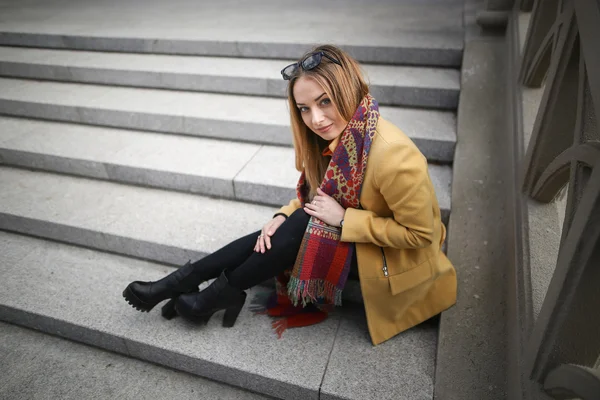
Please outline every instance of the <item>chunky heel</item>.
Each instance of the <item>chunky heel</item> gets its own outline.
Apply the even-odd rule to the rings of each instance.
[[[207,323],[214,313],[221,310],[226,310],[222,322],[224,327],[232,327],[245,303],[246,297],[246,293],[242,290],[230,285],[227,276],[227,271],[224,270],[219,277],[214,281],[205,289],[198,293],[188,293],[180,295],[176,301],[175,308],[178,314],[184,319],[196,323]]]
[[[170,300],[162,307],[161,312],[162,317],[168,320],[172,319],[178,315],[176,310],[175,309],[175,298],[173,298]]]
[[[244,292],[243,300],[238,304],[230,307],[226,309],[223,319],[222,326],[228,328],[233,327],[245,303],[246,296]]]

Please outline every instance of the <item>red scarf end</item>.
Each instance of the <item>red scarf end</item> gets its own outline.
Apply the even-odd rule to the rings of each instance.
[[[307,312],[300,314],[288,316],[277,320],[272,323],[272,327],[275,331],[279,339],[281,339],[283,333],[286,329],[291,328],[308,326],[313,325],[319,323],[323,321],[327,318],[328,314],[324,312],[317,311],[313,312]]]

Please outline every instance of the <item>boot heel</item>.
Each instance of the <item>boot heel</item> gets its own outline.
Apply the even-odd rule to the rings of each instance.
[[[175,298],[173,298],[170,300],[162,307],[161,312],[162,317],[168,320],[170,320],[175,317],[177,316],[177,312],[175,309]]]
[[[244,292],[244,299],[237,304],[226,309],[223,319],[222,326],[228,328],[233,327],[245,303],[245,299],[246,297]]]

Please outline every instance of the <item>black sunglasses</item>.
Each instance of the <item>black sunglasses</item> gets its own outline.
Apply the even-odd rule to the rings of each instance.
[[[320,51],[309,55],[302,60],[296,63],[291,64],[282,69],[281,73],[284,80],[290,80],[297,72],[300,66],[306,71],[311,70],[317,67],[321,62],[323,57],[325,57],[334,63],[341,66],[341,64],[339,61],[322,51]]]

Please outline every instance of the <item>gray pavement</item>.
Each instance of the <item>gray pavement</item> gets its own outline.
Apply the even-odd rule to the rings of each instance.
[[[375,347],[371,344],[362,307],[345,306],[330,315],[326,321],[313,326],[287,330],[279,341],[273,331],[268,316],[256,316],[244,307],[234,327],[228,329],[221,326],[222,313],[217,313],[206,326],[197,327],[177,318],[169,321],[160,317],[159,309],[144,314],[134,310],[121,298],[121,291],[131,281],[137,279],[157,279],[170,269],[165,266],[0,231],[0,245],[4,250],[0,255],[0,319],[120,353],[283,399],[317,399],[321,390],[330,399],[362,400],[381,399],[410,400],[431,398],[437,328],[436,324],[423,324]],[[254,288],[249,291],[249,298],[264,288]],[[360,388],[355,387],[358,377],[362,379]],[[40,368],[35,361],[32,368]],[[382,377],[392,379],[381,382]],[[58,371],[57,376],[66,376]]]
[[[6,323],[0,323],[0,399],[11,400],[95,400],[118,399],[123,400],[146,399],[176,399],[187,400],[208,399],[231,400],[258,400],[271,398],[196,376],[81,344],[37,331]]]
[[[265,96],[285,97],[287,84],[281,77],[280,70],[291,62],[290,60],[271,60],[213,57],[203,57],[145,54],[120,54],[116,53],[0,47],[0,76],[129,86]],[[380,104],[447,109],[456,109],[459,91],[459,71],[451,69],[363,64],[363,68],[372,92]]]
[[[191,258],[197,258],[215,251],[239,236],[259,230],[276,212],[276,208],[161,190],[143,188],[106,182],[3,167],[0,174],[0,185],[3,189],[0,195],[0,203],[3,209],[0,215],[0,225],[2,229],[14,230],[99,249],[177,265]]]
[[[75,1],[32,1],[25,8],[18,2],[3,0],[0,22],[0,43],[71,48],[93,47],[97,50],[107,49],[140,52],[244,56],[267,58],[296,58],[313,44],[326,42],[343,45],[362,61],[371,61],[428,65],[459,65],[462,48],[462,0],[399,1],[391,0],[351,0],[342,2],[313,0],[299,2],[291,0],[262,0],[256,1],[226,0],[217,2],[185,0],[175,0],[167,3],[157,0],[112,0],[99,3],[93,0]]]

